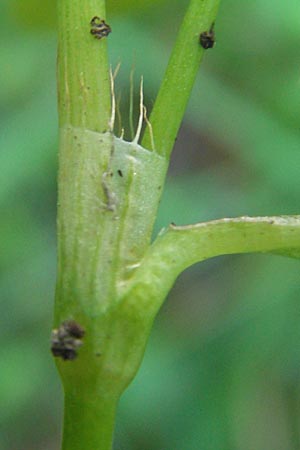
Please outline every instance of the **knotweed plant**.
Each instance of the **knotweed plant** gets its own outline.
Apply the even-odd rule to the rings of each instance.
[[[297,256],[300,248],[300,221],[298,216],[225,218],[210,222],[184,226],[171,225],[161,231],[156,239],[151,243],[152,231],[172,149],[203,53],[213,46],[215,23],[219,0],[191,0],[179,31],[169,64],[149,120],[143,104],[143,91],[141,82],[139,121],[134,139],[130,142],[114,135],[115,102],[114,97],[114,77],[110,72],[107,51],[110,31],[114,29],[106,14],[105,0],[58,0],[59,28],[58,73],[60,139],[58,193],[58,269],[52,349],[63,384],[65,396],[63,450],[111,450],[116,408],[120,397],[137,372],[141,362],[154,319],[179,274],[194,263],[219,255],[252,252],[271,252]],[[145,133],[141,140],[142,121],[145,120]]]

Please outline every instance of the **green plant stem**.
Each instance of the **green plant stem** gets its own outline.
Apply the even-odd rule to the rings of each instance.
[[[104,450],[111,450],[112,446],[115,417],[116,405],[110,398],[107,402],[103,398],[99,399],[94,392],[84,396],[80,395],[76,392],[67,392],[65,396],[65,413],[62,450],[83,450],[87,449]]]
[[[111,109],[111,102],[109,68],[107,54],[107,39],[96,40],[90,33],[90,22],[94,15],[106,20],[105,0],[58,0],[58,66],[59,118],[60,126],[67,124],[102,132],[107,130]]]
[[[219,0],[192,0],[184,21],[160,92],[151,117],[157,153],[146,150],[135,142],[129,143],[116,138],[108,130],[111,108],[111,98],[106,38],[97,41],[90,33],[90,22],[94,15],[106,20],[104,0],[59,0],[59,48],[58,67],[60,138],[58,204],[58,271],[55,310],[55,328],[67,320],[76,321],[85,332],[76,360],[56,360],[63,384],[65,395],[65,412],[63,450],[111,450],[115,410],[119,398],[134,376],[140,364],[154,317],[179,273],[191,264],[220,254],[251,251],[286,251],[290,248],[300,248],[299,218],[256,218],[228,219],[185,227],[171,227],[150,246],[151,234],[167,166],[167,161],[187,102],[203,51],[199,44],[199,34],[210,29],[218,7]],[[150,149],[150,139],[146,132],[143,144]]]
[[[179,32],[157,97],[150,117],[150,121],[153,131],[155,150],[160,154],[168,157],[172,150],[192,89],[204,51],[199,41],[200,34],[210,29],[216,18],[220,0],[191,0]],[[142,141],[142,145],[146,148],[151,148],[151,138],[148,126]]]
[[[63,450],[85,449],[100,450],[111,450],[115,409],[119,397],[134,376],[141,361],[154,316],[141,308],[140,291],[147,298],[147,291],[143,290],[144,279],[136,278],[138,285],[130,298],[126,297],[127,288],[149,248],[153,223],[167,167],[167,151],[172,145],[189,93],[179,97],[179,107],[171,121],[173,125],[163,140],[162,155],[148,151],[134,143],[127,143],[117,139],[108,131],[111,112],[111,98],[106,38],[97,41],[90,33],[90,22],[94,15],[106,20],[104,0],[59,0],[59,44],[58,67],[60,134],[58,205],[58,271],[55,310],[55,328],[67,320],[76,321],[86,332],[77,359],[70,361],[57,359],[57,366],[61,376],[65,393],[65,412]],[[162,112],[174,106],[166,92],[169,88],[173,96],[176,83],[187,83],[189,92],[196,72],[195,62],[200,60],[203,51],[198,43],[199,33],[210,28],[217,2],[208,1],[198,2],[192,1],[181,32],[183,39],[188,32],[188,38],[178,42],[177,55],[182,63],[182,58],[191,58],[192,72],[186,59],[182,78],[173,79],[169,76],[158,103]],[[207,17],[194,26],[193,21],[201,11]],[[192,54],[186,51],[191,38],[193,47]],[[148,281],[153,277],[150,263]],[[159,124],[161,132],[165,128],[164,121]],[[163,280],[161,293],[165,293],[165,281]],[[153,286],[148,286],[149,294]]]
[[[100,179],[107,168],[111,150],[111,138],[107,135],[105,141],[101,141],[96,132],[104,132],[108,129],[111,112],[111,92],[106,39],[97,40],[90,32],[90,20],[96,16],[106,20],[105,0],[58,0],[58,102],[60,133],[58,199],[58,270],[55,309],[55,327],[59,326],[65,320],[74,319],[86,330],[83,357],[75,361],[56,360],[62,380],[65,393],[65,404],[63,442],[63,450],[86,449],[111,450],[116,404],[120,389],[118,385],[111,384],[108,375],[105,382],[100,378],[103,362],[98,355],[99,347],[105,340],[105,332],[99,312],[101,301],[94,286],[98,275],[95,273],[97,246],[101,244],[101,237],[95,240],[103,228],[103,210],[100,203],[106,201]],[[105,280],[108,291],[113,282],[109,273]],[[98,320],[92,321],[97,314]],[[102,299],[105,300],[105,288]]]

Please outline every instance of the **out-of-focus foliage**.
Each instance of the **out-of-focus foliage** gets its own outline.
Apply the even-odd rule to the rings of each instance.
[[[246,256],[220,257],[196,266],[180,277],[158,319],[139,374],[121,401],[115,448],[125,450],[233,450],[300,449],[300,391],[299,262],[279,256]],[[53,2],[2,0],[1,8],[0,83],[1,250],[0,255],[1,279],[0,434],[0,450],[58,449],[62,402],[61,388],[48,350],[55,279],[55,219],[57,152],[56,86],[55,81],[56,47]],[[255,0],[248,2],[227,0],[222,3],[216,26],[217,44],[213,50],[207,51],[174,152],[168,180],[160,209],[156,231],[170,222],[182,224],[226,216],[299,213],[300,135],[299,119],[300,87],[299,21],[300,11],[299,1]],[[113,66],[121,60],[121,69],[116,82],[124,125],[128,98],[129,72],[135,66],[136,92],[140,73],[144,75],[145,94],[149,111],[155,97],[187,1],[110,1],[108,11],[113,32],[108,38]]]

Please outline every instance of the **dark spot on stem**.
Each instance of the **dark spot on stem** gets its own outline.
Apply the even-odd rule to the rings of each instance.
[[[85,333],[84,329],[74,320],[67,320],[62,323],[57,329],[52,330],[51,339],[51,350],[54,357],[60,357],[64,360],[74,360],[78,356],[77,353],[78,348],[82,345],[82,339]]]
[[[199,41],[202,47],[205,49],[213,48],[215,43],[214,22],[209,30],[210,31],[205,31],[200,34]]]
[[[106,24],[105,20],[99,18],[99,17],[96,16],[91,19],[90,23],[91,27],[90,33],[96,38],[100,40],[101,39],[108,36],[111,32],[111,27],[107,24]]]
[[[117,172],[120,177],[123,177],[123,172],[119,169],[118,168]]]

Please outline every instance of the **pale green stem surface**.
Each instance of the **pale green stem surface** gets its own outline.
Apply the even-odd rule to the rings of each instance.
[[[116,404],[110,397],[107,402],[102,398],[100,399],[92,392],[83,396],[76,392],[72,393],[66,392],[65,397],[65,408],[63,441],[62,450],[87,450],[91,449],[100,450],[107,450],[112,448],[112,439],[115,422]]]
[[[148,310],[149,317],[154,317],[179,274],[188,267],[196,263],[219,255],[257,252],[264,253],[275,253],[298,258],[300,257],[300,216],[277,216],[273,217],[246,217],[223,219],[186,226],[171,226],[161,233],[149,249],[141,263],[140,267],[131,281],[131,286],[127,286],[126,301],[130,305],[133,301],[136,308],[144,311]]]
[[[122,287],[132,276],[149,245],[156,210],[167,166],[164,158],[137,145],[114,138],[110,132],[104,134],[65,125],[60,132],[61,148],[59,170],[58,247],[58,272],[55,311],[55,327],[67,320],[74,320],[85,329],[84,344],[80,349],[78,358],[73,361],[56,360],[66,393],[64,444],[63,450],[73,450],[71,443],[77,439],[82,445],[88,435],[95,445],[86,448],[101,449],[110,449],[110,445],[103,446],[103,427],[114,428],[108,422],[114,416],[105,412],[113,409],[119,396],[131,380],[140,364],[149,330],[144,324],[145,318],[136,317],[135,312],[119,306]],[[77,408],[70,409],[71,404],[78,405],[86,403],[87,411],[81,417]],[[88,403],[92,398],[95,409],[99,408],[98,412],[88,416]],[[75,437],[69,438],[72,422],[79,424]]]
[[[192,89],[204,52],[209,50],[204,50],[200,44],[199,39],[202,32],[209,31],[216,18],[219,6],[220,0],[191,0],[182,24],[179,31],[164,77],[149,120],[153,130],[155,150],[160,154],[169,157],[173,147],[177,134],[179,128],[183,118]],[[142,141],[142,145],[147,148],[152,148],[149,127],[147,127]]]
[[[55,326],[68,319],[75,319],[82,325],[91,329],[87,334],[86,347],[88,351],[80,361],[56,361],[62,378],[65,394],[64,428],[62,450],[82,449],[111,450],[116,402],[118,388],[106,385],[102,390],[98,387],[96,378],[99,374],[95,361],[91,361],[91,352],[98,343],[92,341],[93,334],[91,326],[86,317],[86,308],[89,312],[91,303],[95,298],[94,288],[87,283],[95,276],[95,271],[90,270],[95,262],[95,257],[92,253],[96,230],[101,231],[98,214],[103,193],[101,186],[101,176],[107,168],[112,140],[109,136],[106,145],[89,148],[89,142],[84,137],[84,131],[103,132],[108,131],[111,112],[111,100],[110,81],[106,39],[97,40],[90,32],[92,18],[96,16],[107,21],[104,0],[58,0],[58,100],[60,131],[58,217],[58,274],[55,310]]]
[[[107,54],[107,39],[98,40],[90,34],[90,22],[93,17],[98,16],[102,19],[106,19],[105,0],[58,0],[58,68],[59,118],[60,126],[67,124],[92,130],[103,132],[107,130],[111,111],[111,102],[109,68]]]

